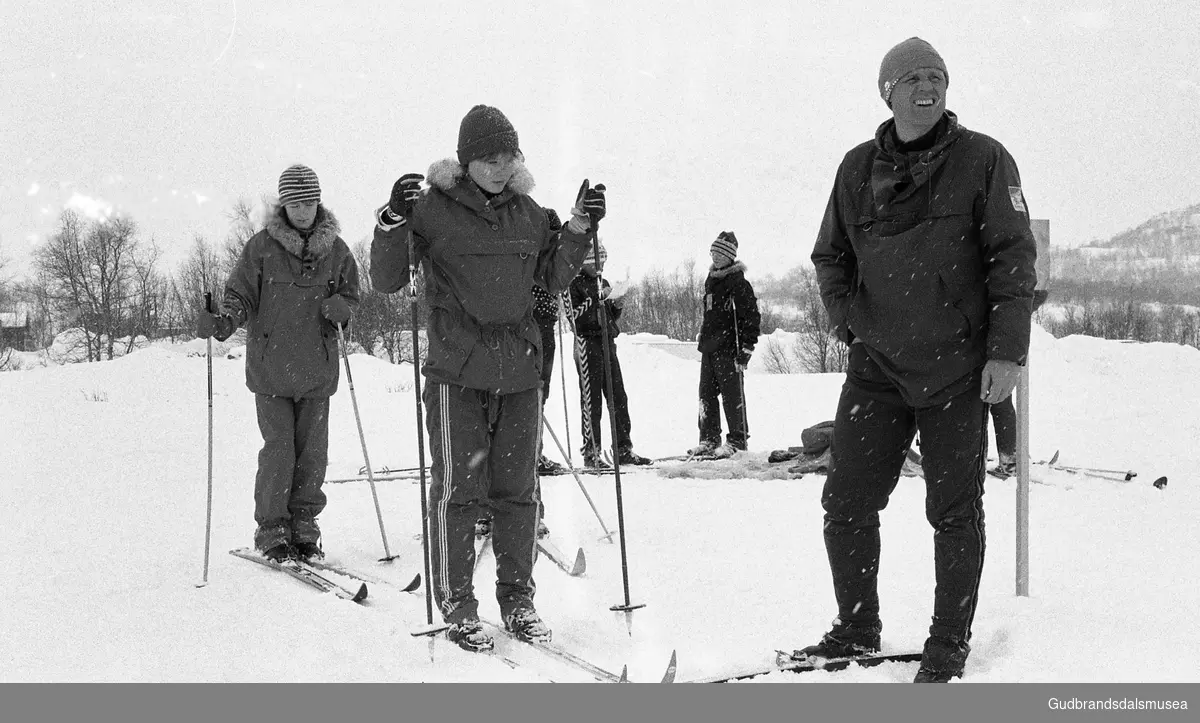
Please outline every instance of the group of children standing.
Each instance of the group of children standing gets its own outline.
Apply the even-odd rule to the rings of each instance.
[[[377,211],[369,274],[377,291],[395,294],[421,273],[427,305],[428,354],[422,366],[424,406],[431,450],[428,528],[432,594],[448,626],[447,637],[466,650],[491,650],[494,640],[480,622],[473,584],[476,522],[486,510],[497,564],[497,597],[506,630],[527,641],[548,641],[552,634],[535,609],[533,572],[541,514],[539,475],[552,471],[542,451],[543,406],[549,393],[560,299],[568,298],[581,395],[584,465],[601,468],[601,411],[611,383],[617,464],[642,465],[651,461],[633,451],[627,398],[614,342],[623,305],[601,274],[606,256],[596,231],[606,212],[605,187],[583,182],[566,225],[528,196],[534,185],[513,126],[499,109],[478,104],[461,120],[456,157],[435,162],[425,175],[409,173],[396,180],[387,203]],[[323,557],[316,517],[326,505],[321,487],[327,462],[329,400],[339,384],[338,331],[350,322],[359,298],[358,269],[332,213],[322,204],[319,182],[313,169],[298,164],[285,170],[265,228],[248,241],[225,290],[222,308],[198,313],[197,337],[227,339],[239,326],[247,326],[246,380],[256,399],[263,444],[255,486],[256,548],[273,561]],[[737,256],[737,238],[725,231],[712,244],[713,265],[705,284],[698,453],[726,455],[745,449],[748,436],[741,378],[759,335],[758,305]],[[723,445],[717,399],[723,396],[729,432]]]

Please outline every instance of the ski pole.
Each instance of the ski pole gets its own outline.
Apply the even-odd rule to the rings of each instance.
[[[207,584],[210,552],[213,487],[213,380],[212,370],[213,366],[212,339],[210,335],[206,340],[207,384],[207,396],[208,414],[207,425],[208,429],[207,450],[207,490],[206,523],[203,571],[202,580],[196,587],[203,587]],[[205,312],[212,314],[212,292],[205,292]]]
[[[730,301],[733,317],[733,327],[735,342],[735,369],[738,376],[739,390],[741,398],[741,407],[743,422],[743,433],[744,437],[743,442],[748,446],[749,429],[748,424],[748,412],[744,381],[744,373],[740,366],[738,366],[736,359],[741,352],[740,337],[738,326],[738,319],[735,299],[731,296]]]
[[[560,444],[560,450],[570,467],[572,463],[571,454],[569,415],[567,397],[566,377],[563,344],[564,326],[568,325],[567,316],[561,292],[557,297],[559,311],[558,328],[559,335],[558,344],[560,375],[564,413],[564,435],[566,442],[566,449],[564,453]],[[574,329],[570,328],[573,336]]]
[[[354,415],[366,466],[366,472],[378,519],[385,555],[379,562],[390,562],[396,558],[390,552],[372,468],[370,461],[359,409],[357,404],[355,391],[342,324],[336,323],[342,359],[346,369],[347,381],[350,393]],[[336,286],[334,281],[330,279],[329,284],[330,296],[335,292]]]
[[[598,539],[605,540],[611,543],[613,533],[609,531],[585,486],[578,472],[571,463],[569,457],[563,449],[563,447],[543,414],[543,425],[562,454],[568,458],[568,468],[571,472],[592,509],[606,535]]]
[[[624,526],[622,490],[621,486],[619,453],[617,447],[617,425],[615,413],[614,392],[612,375],[610,343],[604,302],[601,297],[603,282],[599,247],[598,220],[593,220],[593,251],[597,264],[597,274],[596,279],[598,320],[601,331],[602,348],[610,427],[610,441],[612,445],[615,488],[618,516],[618,525],[621,553],[624,603],[610,606],[610,610],[625,612],[629,634],[632,635],[632,620],[629,614],[634,610],[645,607],[644,603],[635,604],[631,602],[628,570],[628,558]],[[601,184],[597,184],[596,189],[603,192],[606,188]]]
[[[408,256],[410,272],[409,288],[413,357],[414,389],[420,488],[422,543],[426,584],[426,603],[427,625],[411,633],[413,637],[428,636],[430,658],[433,659],[434,649],[434,636],[448,628],[447,624],[433,624],[433,614],[431,560],[429,545],[428,512],[426,481],[425,445],[420,370],[418,304],[416,288],[417,276],[417,265],[415,259],[412,232],[408,230]]]

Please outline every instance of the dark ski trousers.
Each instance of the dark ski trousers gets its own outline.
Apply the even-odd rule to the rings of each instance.
[[[431,478],[429,516],[432,592],[445,620],[452,623],[477,615],[478,603],[472,582],[475,564],[474,528],[483,508],[489,508],[493,521],[491,533],[497,568],[496,594],[502,616],[532,605],[535,589],[532,573],[536,554],[536,532],[540,494],[536,469],[540,424],[540,388],[506,395],[436,382],[428,384],[423,391],[431,449]]]
[[[734,356],[717,352],[707,352],[702,355],[699,388],[699,440],[716,446],[721,444],[721,403],[723,403],[726,422],[729,430],[726,441],[738,450],[746,450],[749,436],[745,411],[745,402],[741,377],[737,369]]]
[[[999,452],[1015,456],[1016,451],[1017,418],[1013,401],[1011,395],[1002,402],[991,405],[991,418],[994,425],[997,448]]]
[[[878,626],[880,609],[877,582],[880,553],[879,516],[895,487],[915,432],[919,432],[926,489],[926,516],[934,531],[936,589],[930,636],[968,642],[976,609],[985,549],[983,499],[987,437],[987,410],[976,383],[944,404],[927,408],[910,408],[861,345],[853,345],[836,415],[831,448],[831,464],[823,492],[824,535],[841,622],[854,626]]]
[[[262,551],[283,543],[317,542],[320,534],[316,519],[326,506],[326,496],[322,490],[328,460],[328,431],[330,399],[326,397],[296,399],[258,394],[256,398],[257,419],[264,443],[259,454],[255,488],[255,520],[258,524],[254,545]]]
[[[574,355],[578,373],[581,398],[582,436],[582,450],[585,457],[597,455],[602,447],[602,418],[605,398],[610,403],[610,413],[615,417],[618,454],[632,449],[631,434],[631,422],[628,409],[628,401],[616,348],[615,340],[610,340],[610,352],[613,398],[609,398],[605,373],[603,336],[576,336]]]

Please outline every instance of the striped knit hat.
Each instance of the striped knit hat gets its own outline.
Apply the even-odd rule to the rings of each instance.
[[[937,68],[945,74],[947,87],[949,83],[949,74],[941,55],[927,42],[915,36],[900,43],[887,52],[881,64],[878,81],[879,94],[890,107],[890,99],[895,86],[904,76],[919,68]]]
[[[729,259],[731,262],[737,260],[738,242],[734,233],[730,231],[723,231],[718,236],[711,246],[709,251],[717,253]]]
[[[296,164],[289,167],[280,175],[278,188],[280,204],[284,205],[295,203],[306,203],[313,202],[320,203],[321,196],[318,178],[313,169],[301,164]]]
[[[594,246],[590,247],[584,261],[585,264],[596,265],[596,246],[599,250],[600,264],[602,265],[606,262],[608,255],[605,247],[597,241],[597,242]]]

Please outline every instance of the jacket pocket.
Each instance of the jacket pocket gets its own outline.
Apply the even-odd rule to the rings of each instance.
[[[455,280],[455,294],[465,311],[482,325],[515,323],[524,317],[532,302],[531,290],[533,274],[541,244],[532,238],[463,238],[446,241],[440,251],[447,276]]]
[[[946,299],[949,306],[955,310],[959,326],[958,338],[966,340],[980,333],[986,325],[987,313],[987,291],[982,279],[973,275],[968,277],[954,274],[943,267],[938,272],[939,279],[944,286]]]

